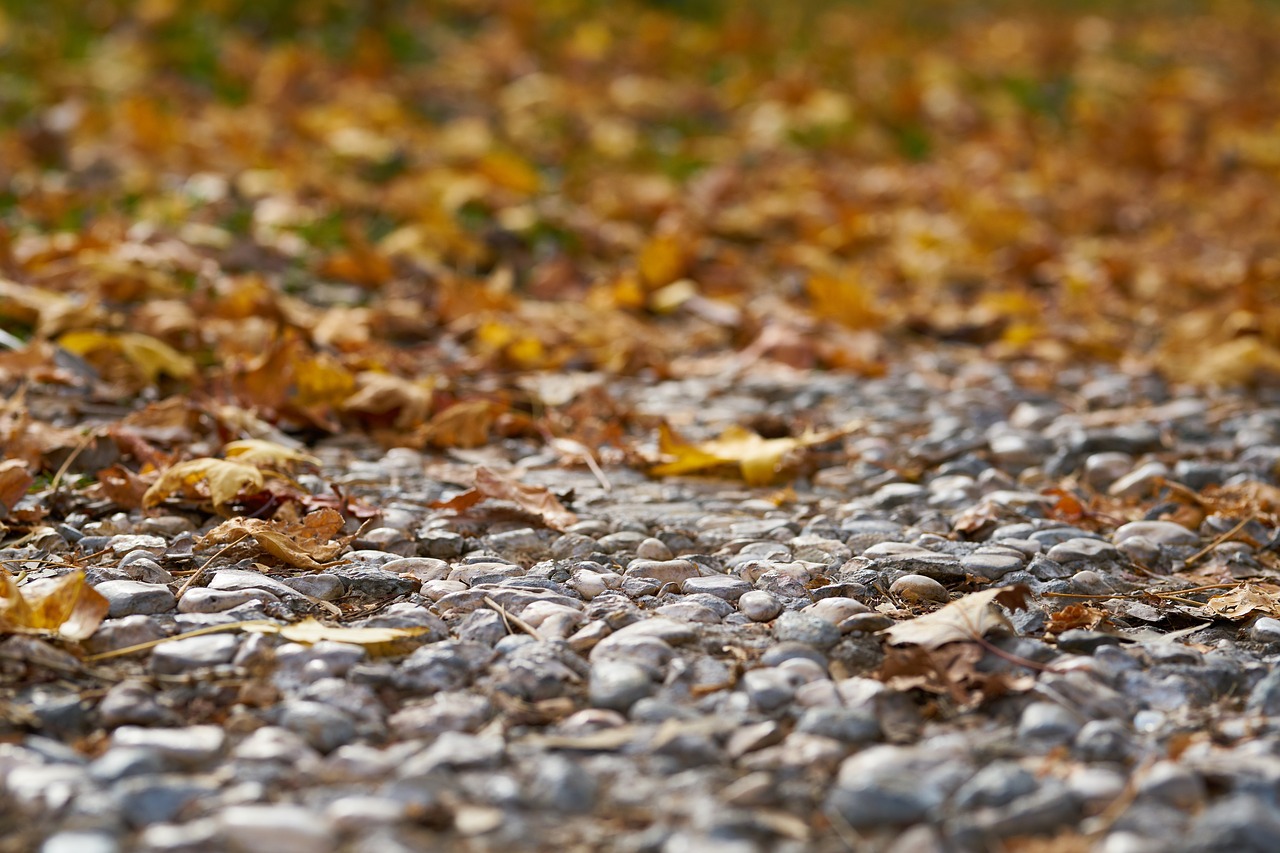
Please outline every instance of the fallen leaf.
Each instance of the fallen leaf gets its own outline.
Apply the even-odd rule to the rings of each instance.
[[[985,589],[969,594],[948,604],[937,611],[895,625],[881,632],[891,645],[909,644],[934,649],[949,643],[978,640],[990,632],[1000,630],[1013,632],[1013,626],[998,605],[1016,609],[1025,608],[1031,591],[1026,585],[1016,584],[1011,586]]]
[[[660,424],[659,449],[662,454],[676,458],[650,468],[650,474],[656,476],[673,476],[706,471],[729,465],[736,465],[744,481],[753,486],[767,485],[775,481],[783,469],[786,458],[795,451],[830,441],[844,434],[842,431],[808,432],[798,437],[765,438],[750,430],[736,425],[728,428],[716,439],[695,444],[687,443],[667,423]]]
[[[1046,625],[1046,633],[1056,635],[1068,630],[1080,628],[1093,630],[1108,619],[1109,615],[1107,611],[1092,606],[1079,604],[1071,604],[1051,614]]]
[[[252,518],[233,518],[222,523],[200,538],[199,545],[203,548],[230,544],[242,539],[252,537],[263,550],[293,567],[315,571],[325,568],[349,543],[351,537],[329,542],[333,534],[340,530],[344,522],[337,510],[322,507],[297,522],[283,524]]]
[[[168,468],[143,496],[143,507],[155,506],[175,494],[190,499],[202,499],[206,496],[215,507],[227,505],[245,490],[257,491],[263,488],[265,481],[264,473],[255,466],[227,460],[206,457],[186,461]],[[203,483],[206,495],[201,495],[195,488]]]
[[[455,404],[433,416],[421,432],[424,443],[440,448],[475,448],[488,443],[491,430],[502,408],[497,404],[487,400],[474,400]]]
[[[8,459],[0,463],[0,515],[7,516],[11,510],[26,493],[35,480],[24,461],[19,459]]]
[[[222,451],[225,457],[247,465],[285,472],[290,471],[300,466],[320,466],[320,460],[313,456],[274,442],[258,439],[245,439],[231,442],[225,445]]]
[[[59,345],[74,354],[83,356],[97,350],[110,350],[118,352],[136,368],[148,382],[154,382],[163,374],[179,379],[191,378],[196,372],[196,364],[191,358],[179,352],[160,340],[140,333],[126,333],[116,334],[91,330],[82,330],[64,333],[58,340]]]
[[[577,516],[569,510],[545,487],[526,485],[510,479],[489,468],[482,466],[475,470],[475,487],[447,501],[432,503],[432,507],[438,509],[448,509],[461,513],[484,500],[491,499],[509,501],[516,504],[523,510],[541,519],[546,526],[561,531],[578,521]]]
[[[48,634],[75,641],[86,639],[96,631],[109,610],[109,601],[86,584],[84,571],[75,570],[57,578],[37,580],[20,587],[6,569],[0,568],[0,632]]]
[[[1273,585],[1259,585],[1245,583],[1227,592],[1212,597],[1204,604],[1204,610],[1215,617],[1234,621],[1238,621],[1253,613],[1258,612],[1273,617],[1280,616],[1280,588]]]
[[[397,653],[401,642],[428,634],[433,630],[429,627],[400,628],[384,627],[352,627],[328,626],[311,617],[296,623],[283,625],[267,622],[247,622],[240,625],[241,629],[249,632],[277,634],[293,642],[312,644],[324,641],[353,644],[369,647],[373,653]]]

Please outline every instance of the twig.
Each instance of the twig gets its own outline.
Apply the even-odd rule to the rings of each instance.
[[[540,638],[535,629],[526,622],[513,614],[508,613],[503,607],[488,596],[484,596],[483,600],[485,604],[500,614],[504,621],[514,625],[526,633],[536,638]],[[509,624],[507,629],[510,630]]]
[[[204,573],[209,566],[217,559],[234,546],[252,535],[247,532],[236,539],[229,543],[214,554],[187,579],[177,592],[175,599],[179,602],[188,590]]]
[[[1256,519],[1252,515],[1243,519],[1226,532],[1220,535],[1202,549],[1185,560],[1185,566],[1190,567],[1219,545],[1229,540],[1239,532],[1249,523]]]
[[[186,638],[233,630],[238,630],[248,623],[244,622],[231,623],[208,626],[179,634],[108,651],[85,657],[82,661],[89,662],[127,655],[146,650],[162,644]]]
[[[81,440],[68,456],[56,473],[50,484],[50,500],[58,494],[63,478],[70,467],[87,447],[97,436],[95,432],[90,432]]]

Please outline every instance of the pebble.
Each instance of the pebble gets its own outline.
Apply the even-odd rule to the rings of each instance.
[[[932,578],[917,574],[908,574],[898,577],[890,586],[890,592],[907,602],[928,602],[946,603],[949,599],[949,595],[945,587],[940,583]]]
[[[232,660],[239,646],[240,638],[231,632],[190,637],[163,643],[155,647],[151,654],[150,669],[157,674],[170,675],[184,674],[198,669],[228,663]]]
[[[321,853],[335,849],[337,838],[327,817],[298,806],[283,804],[243,805],[226,808],[217,814],[216,819],[223,834],[244,853]]]
[[[777,617],[774,623],[774,634],[779,642],[789,641],[801,643],[820,649],[827,649],[839,642],[842,632],[840,628],[821,616],[806,612],[786,611]]]
[[[618,400],[638,412],[665,413],[692,397],[701,401],[691,435],[803,409],[818,423],[864,423],[845,443],[860,459],[823,458],[780,504],[738,481],[652,478],[610,461],[608,493],[588,470],[544,465],[528,437],[501,438],[484,451],[521,462],[522,479],[574,495],[581,521],[555,533],[532,518],[438,513],[423,508],[452,487],[426,480],[427,455],[406,451],[368,453],[347,436],[321,440],[314,451],[384,510],[343,561],[322,572],[267,571],[227,553],[177,602],[173,592],[213,553],[196,548],[201,516],[66,518],[0,557],[40,579],[52,555],[85,555],[86,574],[108,600],[109,618],[81,648],[90,655],[244,618],[292,622],[309,615],[340,629],[427,629],[395,642],[299,642],[233,631],[163,642],[119,660],[86,661],[52,641],[14,636],[0,639],[0,677],[17,712],[0,738],[0,797],[35,834],[28,849],[411,851],[448,837],[475,849],[776,850],[826,849],[815,827],[845,822],[867,846],[896,852],[992,849],[1083,831],[1097,851],[1270,849],[1278,828],[1270,807],[1280,770],[1268,721],[1280,717],[1280,684],[1268,659],[1280,640],[1280,620],[1259,611],[1250,622],[1218,620],[1178,643],[1159,639],[1184,617],[1131,598],[1083,602],[1108,611],[1111,624],[1049,633],[1049,614],[1073,602],[1062,593],[1104,596],[1144,588],[1236,522],[1225,510],[1193,529],[1170,521],[1061,520],[1044,488],[1072,482],[1125,505],[1128,517],[1160,518],[1162,479],[1274,486],[1280,443],[1280,396],[1258,388],[1256,400],[1214,391],[1242,411],[1210,425],[1204,398],[1102,368],[1065,364],[1054,378],[1072,394],[1020,387],[1003,365],[933,353],[927,371],[870,378],[823,372],[779,379],[751,370],[723,385],[703,378],[617,380]],[[954,642],[929,653],[963,679],[942,684],[920,669],[885,676],[912,648],[887,649],[881,631],[995,584],[1026,584],[1031,608],[1009,612],[1017,636],[988,636],[1011,660]],[[1231,542],[1202,556],[1196,568],[1216,577],[1256,577],[1269,529],[1257,522],[1246,530],[1259,546]],[[79,667],[118,678],[73,691]],[[327,492],[326,478],[303,473],[305,489]],[[1110,402],[1139,407],[1118,424]],[[314,600],[340,604],[341,621]],[[1190,737],[1207,719],[1213,738]],[[900,482],[905,461],[920,482]]]
[[[94,589],[109,602],[108,616],[114,618],[135,615],[146,615],[170,612],[177,604],[175,596],[166,585],[129,580],[110,580],[97,585]]]
[[[743,594],[738,600],[738,608],[749,619],[754,622],[767,622],[773,620],[782,612],[783,606],[777,597],[769,592],[761,590],[753,590]]]

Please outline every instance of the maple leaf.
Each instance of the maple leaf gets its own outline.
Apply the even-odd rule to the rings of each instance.
[[[750,485],[759,486],[771,484],[778,478],[789,455],[809,447],[825,443],[843,435],[845,431],[807,432],[798,437],[766,438],[741,426],[730,426],[715,439],[695,444],[685,441],[665,422],[660,425],[659,449],[664,455],[676,458],[649,468],[652,476],[674,476],[712,470],[725,466],[736,466],[744,481]]]
[[[487,467],[481,466],[475,470],[475,487],[447,501],[439,501],[431,504],[432,508],[453,510],[460,513],[487,499],[509,501],[542,520],[545,525],[553,529],[562,531],[579,520],[576,515],[570,511],[545,487],[527,485],[514,481]]]
[[[78,569],[56,578],[33,581],[20,588],[7,570],[0,568],[0,632],[45,634],[75,641],[86,639],[93,634],[106,616],[110,606],[108,600],[86,584],[84,572]]]
[[[934,649],[949,643],[979,640],[990,632],[999,630],[1013,632],[1013,625],[998,605],[1016,609],[1025,608],[1030,594],[1030,588],[1020,583],[1005,587],[991,588],[971,593],[946,605],[937,611],[894,625],[881,632],[891,645],[909,644]]]

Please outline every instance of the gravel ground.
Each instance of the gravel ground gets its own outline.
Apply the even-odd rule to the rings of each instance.
[[[439,457],[341,439],[317,447],[320,491],[335,483],[378,504],[381,513],[336,565],[312,573],[272,568],[233,549],[192,550],[204,519],[168,513],[71,518],[54,532],[0,555],[37,578],[60,569],[34,560],[79,555],[111,615],[84,647],[102,653],[219,624],[331,617],[336,606],[346,627],[399,627],[423,630],[391,648],[226,630],[89,662],[24,635],[0,640],[0,851],[630,850],[662,853],[754,853],[755,851],[1273,851],[1280,835],[1280,600],[1259,584],[1237,587],[1234,609],[1204,604],[1244,581],[1277,575],[1269,488],[1280,462],[1280,394],[1209,393],[1169,387],[1158,378],[1079,368],[1044,379],[1043,374],[954,356],[925,355],[880,380],[762,369],[725,379],[611,385],[615,398],[637,413],[670,416],[693,438],[735,423],[784,422],[801,411],[814,424],[854,424],[788,490],[748,488],[728,479],[649,479],[635,466],[605,459],[605,484],[586,468],[565,468],[538,446],[519,442]],[[550,486],[581,519],[562,534],[501,506],[458,515],[427,506],[458,491],[441,472],[475,465],[518,466],[522,482]],[[899,642],[892,629],[997,586],[1028,590],[1024,608],[980,613],[999,629],[952,643]]]

